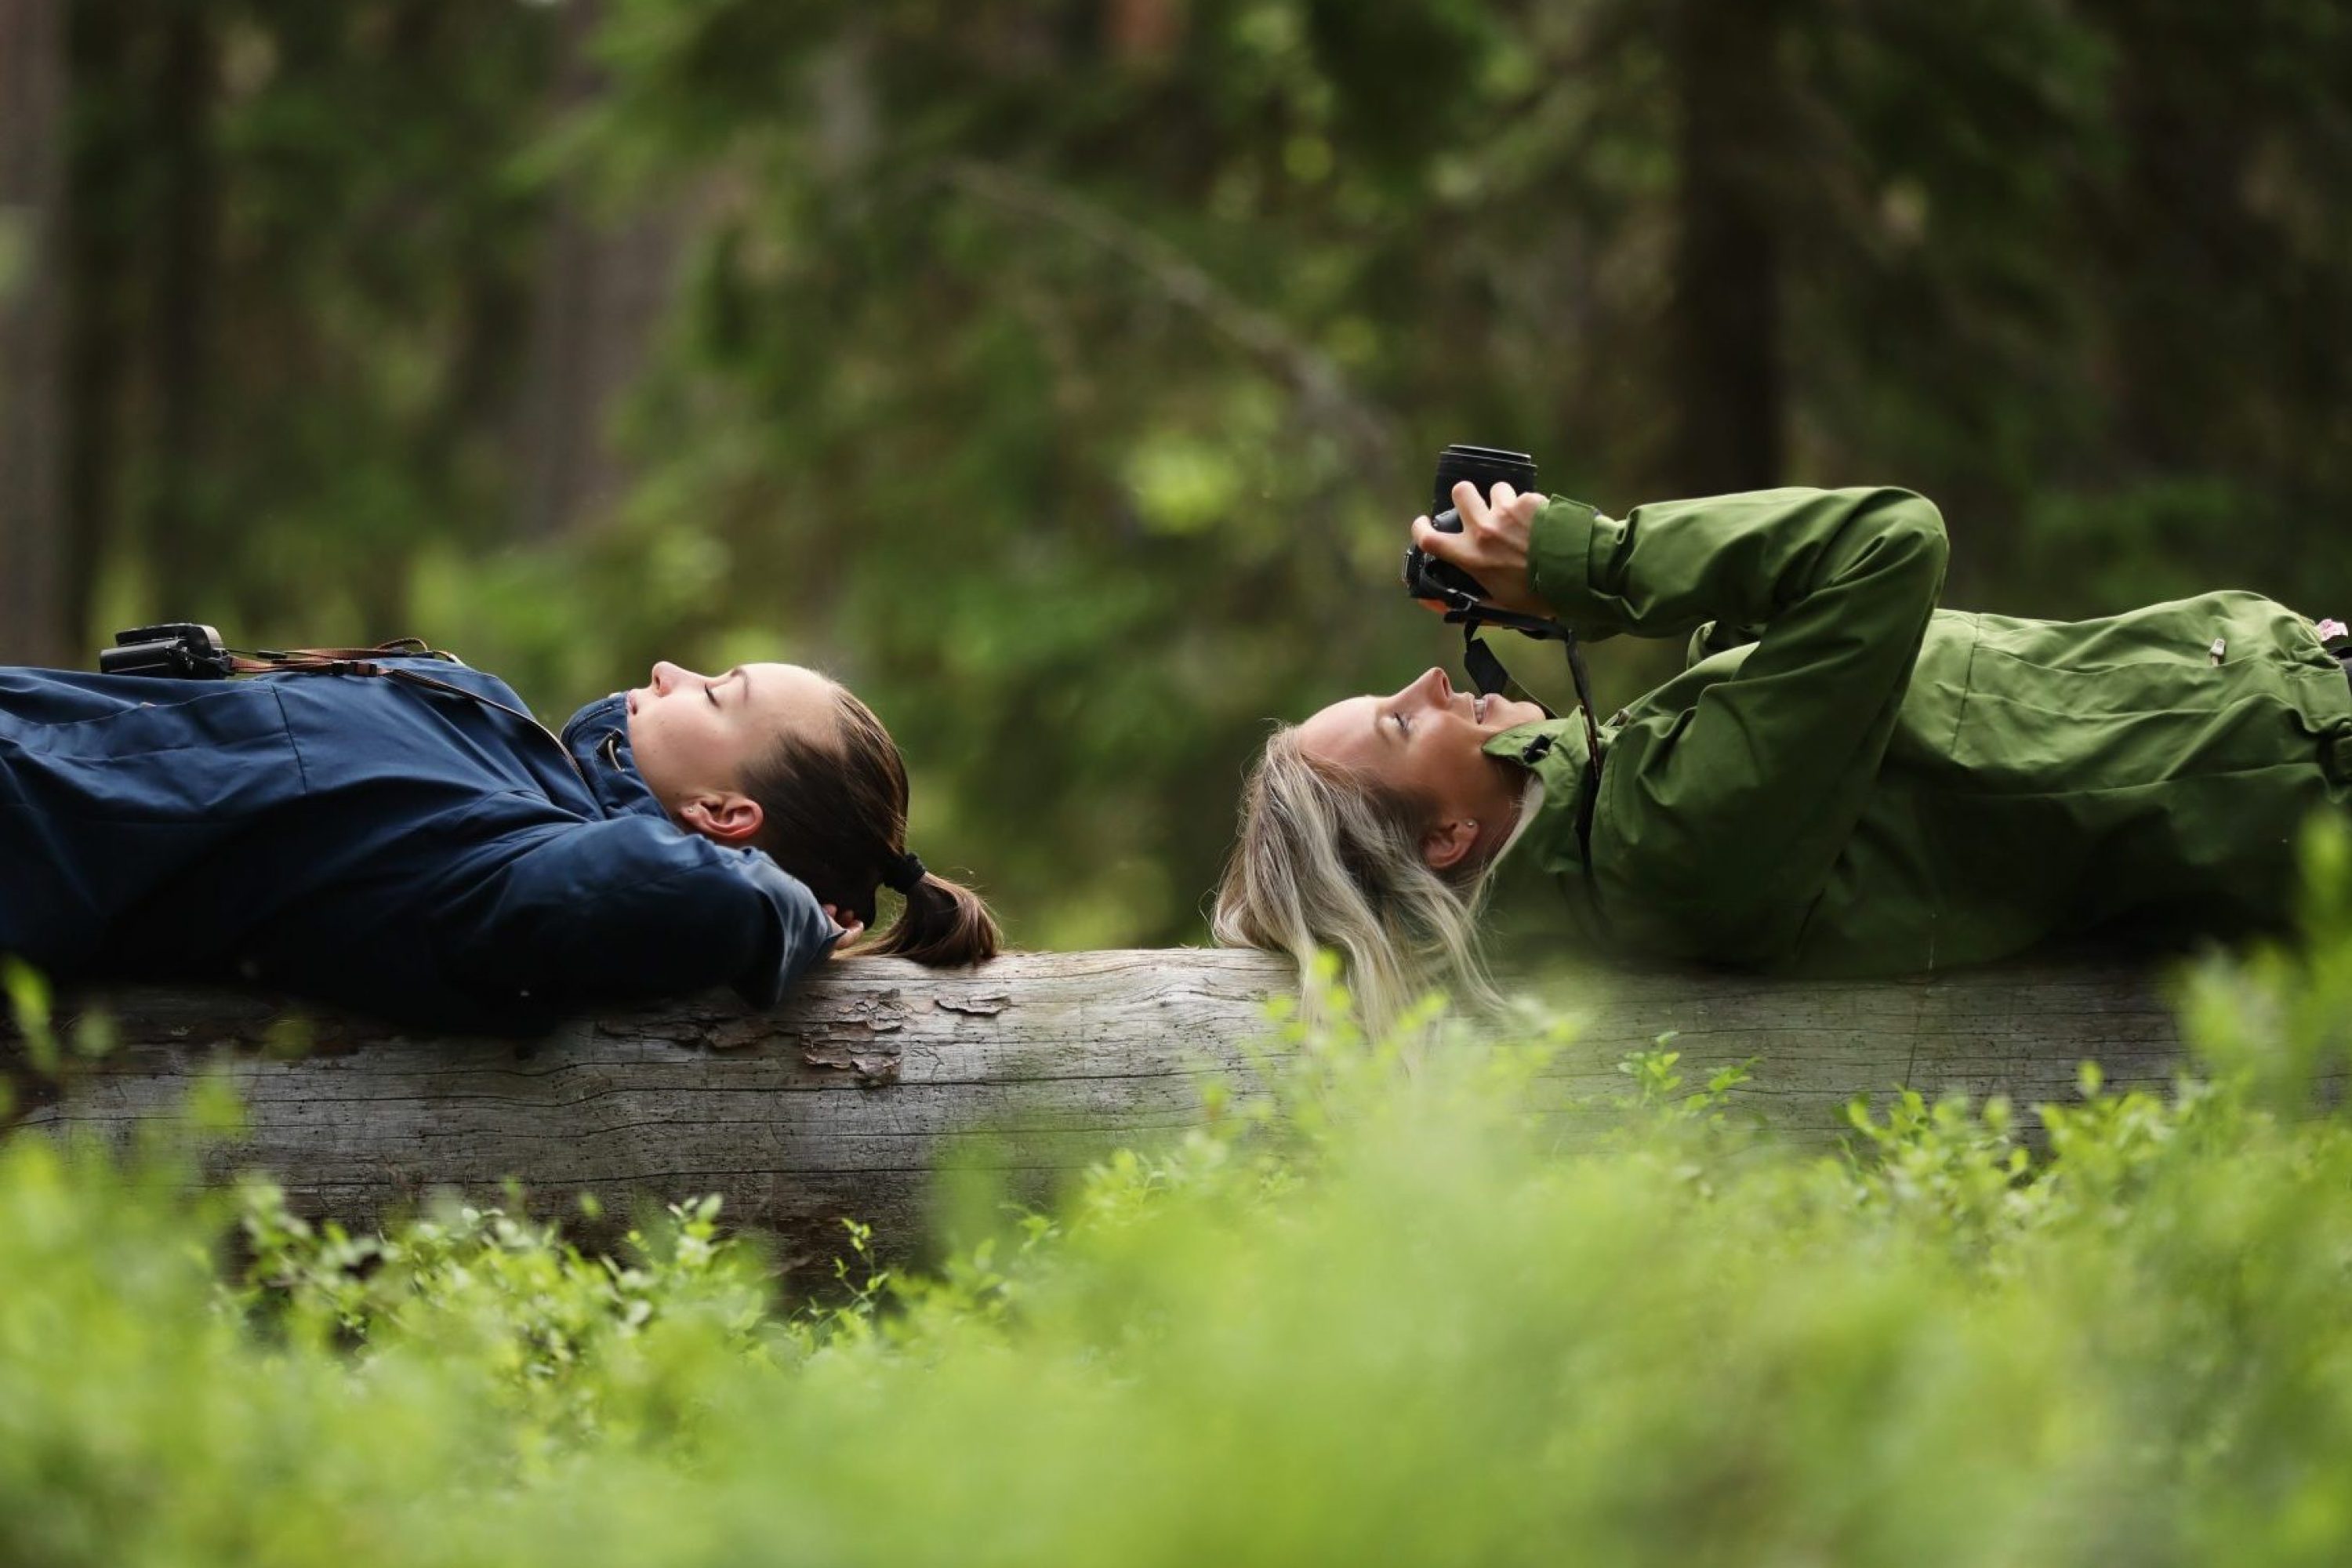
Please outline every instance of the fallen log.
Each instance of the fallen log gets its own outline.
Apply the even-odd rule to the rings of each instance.
[[[1202,1086],[1214,1074],[1250,1092],[1249,1046],[1271,1036],[1264,1002],[1290,978],[1279,962],[1254,952],[1185,949],[1012,955],[977,970],[941,972],[882,958],[833,963],[783,1006],[763,1015],[712,995],[581,1021],[530,1042],[417,1038],[361,1018],[311,1017],[255,995],[133,987],[75,1002],[58,1019],[103,1009],[116,1038],[110,1052],[16,1096],[22,1123],[116,1138],[181,1121],[187,1091],[206,1070],[224,1072],[243,1097],[249,1125],[210,1157],[212,1173],[257,1168],[282,1183],[298,1209],[369,1226],[438,1187],[494,1197],[507,1177],[521,1182],[541,1213],[570,1213],[572,1194],[593,1194],[607,1214],[714,1191],[730,1219],[773,1233],[787,1264],[825,1264],[841,1250],[841,1217],[872,1224],[885,1256],[902,1257],[920,1243],[931,1176],[944,1160],[997,1173],[1030,1198],[1112,1147],[1166,1137],[1202,1119]],[[1851,1097],[1898,1089],[2010,1095],[2021,1105],[2071,1098],[2080,1061],[2096,1058],[2114,1085],[2163,1084],[2180,1058],[2173,1016],[2146,971],[2097,965],[1966,972],[1894,981],[1802,984],[1691,973],[1600,974],[1568,987],[1582,1034],[1537,1086],[1546,1110],[1624,1093],[1616,1061],[1671,1032],[1687,1069],[1758,1058],[1739,1100],[1796,1139],[1834,1139]],[[0,1037],[0,1067],[24,1068],[19,1045]]]

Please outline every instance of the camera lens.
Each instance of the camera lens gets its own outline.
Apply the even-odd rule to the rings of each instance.
[[[1474,483],[1482,496],[1490,494],[1495,483],[1507,482],[1517,490],[1532,491],[1537,486],[1537,466],[1529,454],[1505,449],[1459,444],[1446,447],[1438,459],[1433,498],[1433,523],[1444,531],[1457,531],[1461,526],[1457,516],[1450,527],[1433,514],[1450,508],[1453,487],[1465,479]]]

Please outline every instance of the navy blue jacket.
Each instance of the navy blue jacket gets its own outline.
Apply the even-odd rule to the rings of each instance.
[[[673,826],[634,766],[622,695],[589,705],[565,726],[561,749],[540,729],[477,701],[381,678],[310,675],[205,681],[0,668],[0,947],[61,978],[246,979],[423,1028],[508,1034],[534,1032],[584,1008],[729,984],[755,1005],[772,1005],[840,935],[807,888],[760,852],[723,847]],[[522,710],[521,699],[495,677],[443,661],[398,662]]]

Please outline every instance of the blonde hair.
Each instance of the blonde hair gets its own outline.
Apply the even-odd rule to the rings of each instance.
[[[1318,951],[1332,950],[1340,960],[1359,1016],[1373,1033],[1384,1031],[1413,1002],[1432,988],[1445,987],[1460,1000],[1485,1006],[1499,1002],[1478,947],[1477,922],[1490,882],[1491,862],[1434,871],[1422,857],[1426,805],[1361,773],[1308,756],[1293,725],[1276,729],[1244,784],[1236,844],[1218,889],[1211,927],[1217,942],[1286,953],[1301,969],[1302,990]]]

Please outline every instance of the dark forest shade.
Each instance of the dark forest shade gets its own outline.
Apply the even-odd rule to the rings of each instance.
[[[1675,431],[1670,462],[1660,478],[1676,494],[1699,495],[1767,488],[1780,481],[1783,408],[1777,211],[1788,182],[1780,151],[1789,139],[1779,62],[1781,0],[1674,0],[1667,26],[1668,56],[1679,117],[1668,393]]]
[[[68,617],[66,595],[67,521],[62,459],[66,438],[63,235],[67,120],[64,0],[16,0],[0,9],[0,661],[51,662],[65,655]]]

